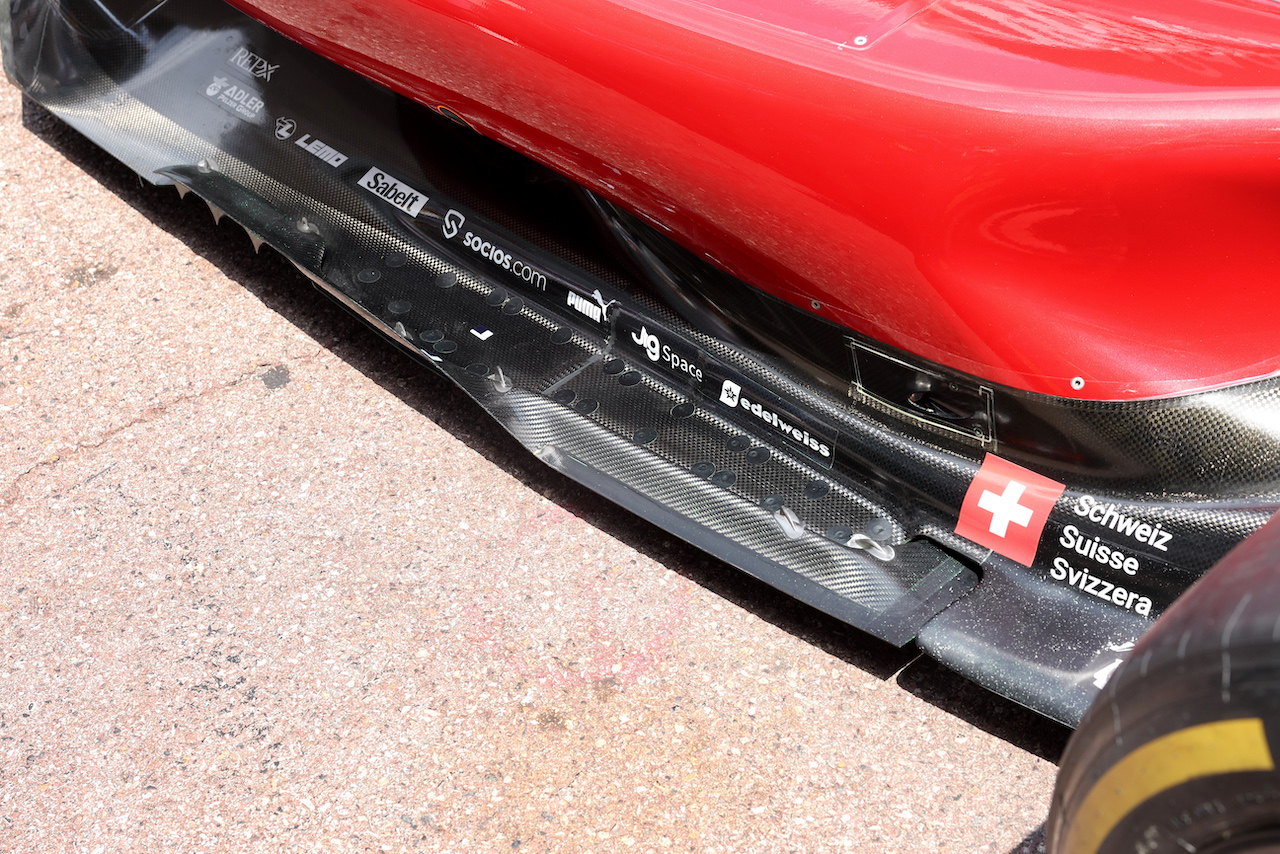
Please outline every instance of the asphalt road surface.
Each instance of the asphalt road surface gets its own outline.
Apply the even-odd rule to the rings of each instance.
[[[786,598],[589,493],[538,463],[447,382],[422,370],[329,302],[270,250],[255,256],[248,237],[229,220],[216,227],[204,203],[145,183],[5,85],[0,93],[0,851],[45,851],[998,852],[1036,852],[1066,730],[981,690],[907,649],[894,649]]]

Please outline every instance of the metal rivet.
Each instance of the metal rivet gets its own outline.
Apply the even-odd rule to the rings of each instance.
[[[500,305],[507,300],[508,296],[507,292],[500,287],[491,291],[485,298],[486,303],[491,306],[496,306]]]
[[[605,361],[602,366],[602,369],[605,374],[614,375],[621,373],[625,368],[625,364],[624,360],[617,358]]]
[[[396,300],[388,303],[387,310],[391,313],[397,315],[402,315],[408,313],[412,308],[412,303],[406,300]]]
[[[501,310],[503,314],[510,315],[516,315],[520,313],[525,305],[523,301],[520,297],[512,296],[503,305]]]
[[[771,452],[769,448],[760,446],[756,446],[747,451],[746,455],[746,459],[750,464],[759,465],[768,462],[771,457]]]
[[[716,471],[714,464],[708,461],[700,461],[694,463],[690,469],[692,473],[701,478],[710,478]]]
[[[445,289],[451,288],[457,284],[457,275],[453,272],[445,272],[438,276],[435,283],[438,288]]]
[[[381,274],[378,270],[370,268],[359,271],[356,277],[359,282],[366,284],[371,284],[376,282],[381,278]]]
[[[640,383],[641,379],[641,375],[635,371],[629,371],[622,374],[619,378],[620,385],[625,386],[632,386]]]
[[[384,265],[390,268],[399,268],[405,266],[409,260],[404,253],[394,252],[387,255],[383,258]]]
[[[456,342],[446,339],[433,344],[433,348],[437,353],[444,354],[452,353],[457,350],[458,346]]]
[[[465,370],[469,373],[479,376],[486,376],[489,372],[488,366],[482,363],[474,363],[467,365]]]
[[[1085,385],[1085,381],[1083,377],[1076,376],[1071,381],[1071,385],[1072,389],[1078,391],[1083,389]]]
[[[763,508],[771,512],[777,512],[784,504],[784,497],[779,494],[771,494],[764,497],[760,503]]]
[[[593,399],[587,398],[583,398],[574,404],[574,409],[581,414],[588,415],[596,411],[599,407],[599,402]]]
[[[865,36],[856,36],[853,43],[857,46],[865,46],[868,42],[868,38]]]
[[[633,436],[633,440],[636,444],[645,445],[656,439],[657,435],[655,430],[646,427],[636,430]]]
[[[677,419],[681,419],[689,417],[694,414],[696,407],[694,403],[690,402],[684,402],[673,407],[670,414]]]
[[[746,435],[736,435],[729,438],[726,444],[727,450],[740,453],[747,450],[751,445],[751,441]]]
[[[567,388],[563,388],[554,393],[552,399],[557,402],[566,405],[572,403],[577,394],[571,389]]]
[[[569,343],[573,338],[573,334],[572,330],[566,327],[559,327],[551,333],[551,340],[553,344],[561,345]]]

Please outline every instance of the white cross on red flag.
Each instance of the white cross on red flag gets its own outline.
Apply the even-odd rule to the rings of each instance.
[[[1026,566],[1032,565],[1050,511],[1065,489],[1064,485],[992,454],[987,454],[982,465],[970,485],[962,505],[956,533]]]

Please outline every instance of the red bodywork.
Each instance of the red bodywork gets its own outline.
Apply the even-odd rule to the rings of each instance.
[[[318,52],[429,105],[446,105],[487,135],[552,167],[650,220],[730,273],[799,306],[897,347],[983,378],[1029,391],[1092,399],[1126,399],[1182,393],[1280,372],[1277,340],[1280,203],[1280,11],[1270,2],[915,0],[899,5],[858,0],[546,0],[528,5],[500,0],[238,0],[237,5]]]

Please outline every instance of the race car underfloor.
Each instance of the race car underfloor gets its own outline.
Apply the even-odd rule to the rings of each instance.
[[[919,638],[925,651],[983,684],[1068,725],[1078,722],[1119,651],[1150,624],[1146,617],[1087,601],[954,534],[956,513],[980,460],[899,435],[771,354],[695,329],[666,290],[645,274],[594,214],[602,203],[547,170],[485,139],[442,109],[432,110],[326,61],[219,2],[122,3],[130,12],[108,13],[102,5],[14,1],[0,6],[6,72],[27,94],[153,183],[176,185],[292,261],[311,281],[424,365],[452,379],[540,459],[591,489],[781,590],[895,645]]]

